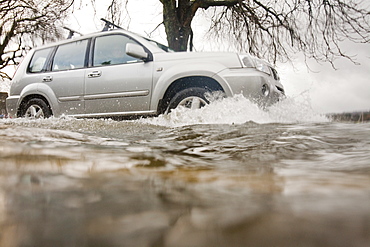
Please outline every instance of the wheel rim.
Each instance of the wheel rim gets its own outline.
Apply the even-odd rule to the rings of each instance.
[[[178,105],[178,106],[182,106],[186,108],[193,109],[198,109],[206,105],[208,103],[205,100],[199,97],[195,96],[191,96],[182,100]]]
[[[44,113],[42,109],[39,105],[30,105],[25,114],[25,117],[28,118],[32,118],[36,119],[40,118],[44,118]]]

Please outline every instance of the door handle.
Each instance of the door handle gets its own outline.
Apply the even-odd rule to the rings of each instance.
[[[88,74],[88,78],[100,77],[101,75],[101,71],[92,71],[92,72]]]
[[[50,82],[54,79],[53,78],[52,76],[47,76],[43,77],[42,81],[45,82]]]

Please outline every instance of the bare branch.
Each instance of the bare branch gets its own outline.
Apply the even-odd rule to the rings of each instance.
[[[61,27],[63,26],[61,23],[68,13],[68,9],[72,6],[75,0],[46,0],[42,1],[34,0],[1,0],[0,3],[0,60],[0,70],[10,65],[16,65],[21,57],[25,55],[29,45],[39,43],[43,43],[49,40],[60,39],[62,31]],[[4,77],[4,72],[2,72],[0,76]]]

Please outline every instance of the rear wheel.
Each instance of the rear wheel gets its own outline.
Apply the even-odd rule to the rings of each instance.
[[[171,100],[168,107],[166,112],[170,112],[173,109],[177,108],[178,106],[182,106],[186,108],[193,109],[198,109],[208,104],[209,104],[209,100],[204,96],[210,91],[203,88],[195,87],[191,87],[193,88],[188,88],[181,91],[176,94]]]
[[[48,118],[52,116],[52,113],[49,107],[44,100],[38,98],[34,98],[34,99],[29,100],[25,105],[22,112],[21,117],[23,117],[33,119]]]

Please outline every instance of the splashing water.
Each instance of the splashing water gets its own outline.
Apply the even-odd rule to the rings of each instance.
[[[327,117],[315,112],[312,108],[309,99],[305,98],[300,99],[288,98],[264,110],[241,95],[236,95],[233,97],[226,98],[219,100],[215,100],[208,105],[200,109],[192,110],[181,107],[174,110],[169,114],[165,115],[161,115],[156,118],[144,119],[140,119],[139,122],[162,126],[175,127],[197,124],[242,124],[251,121],[262,124],[269,123],[284,123],[327,122],[329,121]]]

